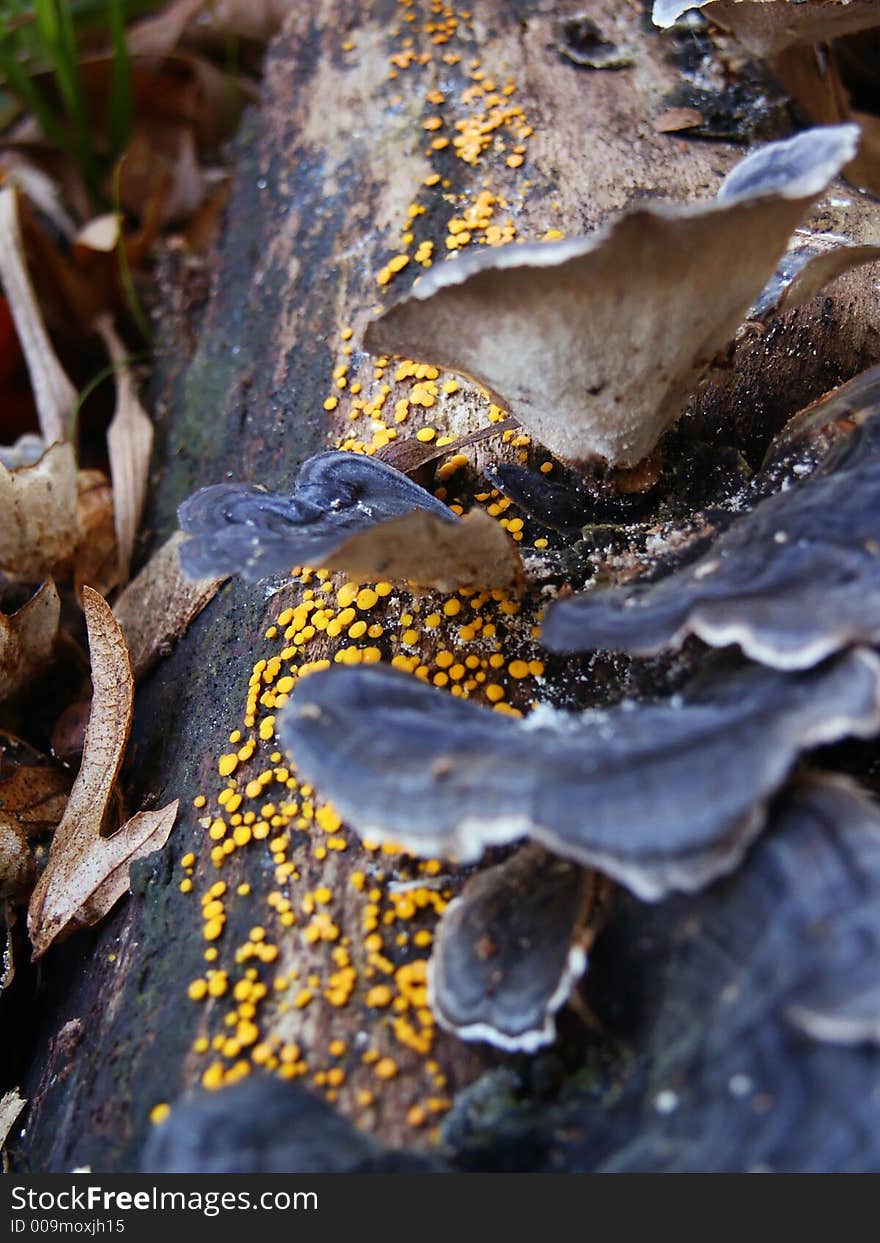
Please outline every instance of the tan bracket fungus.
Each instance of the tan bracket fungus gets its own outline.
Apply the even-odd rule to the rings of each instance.
[[[556,242],[515,244],[470,255],[436,266],[418,280],[409,294],[368,325],[363,343],[371,352],[419,359],[468,376],[483,386],[555,455],[574,464],[601,457],[613,465],[634,466],[653,449],[662,434],[677,418],[715,355],[732,339],[740,322],[773,273],[797,224],[857,149],[857,126],[819,127],[753,152],[729,174],[715,200],[695,205],[641,204],[593,235]]]

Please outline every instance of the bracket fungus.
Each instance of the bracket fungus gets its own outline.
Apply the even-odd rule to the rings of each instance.
[[[791,46],[817,43],[857,32],[880,24],[880,12],[874,0],[655,0],[652,17],[654,24],[663,29],[671,28],[688,12],[695,9],[704,10],[707,17],[729,31],[752,53],[759,56],[772,56]]]
[[[793,232],[807,210],[856,152],[858,126],[819,127],[756,150],[731,171],[714,201],[693,205],[641,204],[592,236],[487,249],[432,268],[404,297],[367,326],[364,341],[370,351],[425,360],[471,377],[483,386],[556,456],[572,464],[601,458],[613,465],[633,466],[645,458],[682,410],[715,355],[732,339],[747,310],[773,274]]]
[[[773,806],[769,829],[735,877],[726,879],[692,900],[676,900],[648,914],[652,937],[670,945],[659,1009],[646,1041],[647,1080],[626,1141],[601,1167],[604,1171],[721,1171],[755,1169],[808,1172],[865,1170],[880,1164],[880,1102],[876,1091],[880,1024],[880,814],[864,793],[845,778],[811,774],[794,783]],[[627,916],[627,936],[639,936],[640,913]]]
[[[577,980],[585,973],[601,889],[597,876],[530,843],[501,864],[486,869],[467,882],[460,896],[452,901],[441,917],[428,970],[428,999],[438,1024],[466,1040],[481,1040],[507,1050],[532,1052],[555,1039],[555,1013],[566,1003]]]
[[[184,573],[195,579],[239,573],[248,581],[287,571],[299,564],[344,571],[354,579],[387,578],[445,590],[510,586],[520,581],[521,557],[502,529],[480,509],[459,518],[447,506],[392,467],[372,457],[332,450],[305,461],[297,476],[292,495],[273,493],[246,484],[220,484],[200,489],[178,508],[180,527],[190,538],[179,550]]]
[[[880,545],[877,538],[880,504],[880,368],[875,368],[806,412],[815,426],[847,416],[862,421],[829,457],[826,468],[759,502],[753,510],[736,519],[699,560],[657,581],[583,593],[551,606],[542,629],[542,643],[555,652],[613,649],[644,655],[679,645],[687,635],[695,635],[713,647],[738,644],[748,657],[780,669],[805,669],[850,644],[880,640]]]
[[[880,729],[880,657],[861,647],[797,676],[751,666],[689,695],[651,704],[623,703],[610,709],[571,714],[544,705],[522,721],[459,699],[403,673],[378,667],[338,668],[314,674],[298,686],[277,720],[280,738],[301,772],[364,838],[394,841],[417,855],[477,860],[486,848],[529,836],[559,855],[600,870],[651,901],[673,890],[693,891],[735,867],[762,826],[766,801],[781,787],[802,751],[849,736],[870,737]]]

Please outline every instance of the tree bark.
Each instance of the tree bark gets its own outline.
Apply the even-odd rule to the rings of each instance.
[[[493,190],[508,194],[519,237],[532,238],[556,227],[572,235],[592,229],[635,200],[656,197],[685,201],[708,198],[744,149],[733,143],[656,132],[655,120],[688,89],[670,37],[652,28],[642,3],[601,0],[588,8],[604,34],[632,52],[630,68],[602,71],[579,68],[559,54],[557,18],[569,6],[513,0],[477,0],[456,41],[436,46],[413,25],[413,38],[433,59],[389,76],[389,57],[400,45],[401,8],[389,1],[317,0],[295,14],[269,53],[262,108],[247,119],[237,144],[234,184],[221,241],[206,274],[177,253],[167,259],[159,314],[160,368],[155,390],[158,437],[151,516],[155,543],[174,530],[176,505],[198,486],[234,477],[284,489],[301,461],[346,431],[344,408],[324,412],[344,325],[354,332],[348,380],[370,381],[375,363],[356,348],[377,297],[376,274],[398,248],[401,224],[429,172],[426,93],[437,88],[454,97],[471,84],[466,69],[475,57],[499,84],[511,80],[534,135],[528,143],[528,194],[501,158],[491,164]],[[131,807],[181,797],[182,810],[167,850],[134,869],[133,894],[94,932],[80,934],[48,956],[33,994],[24,1093],[30,1100],[26,1135],[14,1158],[22,1170],[134,1170],[154,1104],[173,1100],[199,1080],[207,1059],[192,1052],[195,1037],[220,1031],[229,996],[207,1004],[188,1001],[187,984],[206,970],[197,900],[179,891],[181,856],[194,851],[197,891],[220,877],[230,889],[249,882],[253,895],[230,904],[218,965],[235,970],[228,951],[262,923],[282,952],[272,972],[328,975],[328,947],[304,943],[301,923],[290,930],[272,923],[265,898],[273,883],[264,842],[240,852],[216,875],[192,796],[220,789],[215,766],[239,720],[253,660],[272,653],[263,636],[273,617],[297,598],[295,584],[268,598],[262,589],[231,582],[138,691],[128,774]],[[694,433],[709,439],[732,424],[741,447],[751,452],[802,405],[880,358],[880,315],[871,279],[861,270],[839,280],[826,294],[738,344],[731,368],[700,394],[689,417]],[[337,1010],[318,1001],[300,1010],[266,1006],[260,1032],[300,1044],[313,1070],[323,1067],[329,1041],[344,1040],[350,1052],[336,1107],[391,1144],[427,1143],[428,1127],[414,1132],[406,1113],[431,1089],[423,1058],[389,1044],[386,1019],[364,1005],[365,963],[359,930],[365,897],[351,886],[351,875],[371,862],[352,836],[349,848],[318,862],[306,845],[295,851],[301,893],[326,884],[362,982],[348,1007]],[[878,205],[845,186],[824,202],[813,224],[860,242],[880,234]],[[505,1056],[440,1034],[433,1053],[451,1096]],[[359,1093],[378,1085],[359,1054],[368,1044],[397,1059],[399,1070],[366,1107]],[[443,164],[449,195],[475,193],[488,173],[450,156]],[[449,432],[472,430],[485,418],[473,391],[464,385]],[[450,205],[438,193],[428,218],[439,262]],[[412,261],[390,287],[399,294],[419,270]],[[477,456],[478,462],[505,452],[492,440]],[[769,109],[771,138],[786,111]],[[447,65],[441,54],[454,48],[462,60]]]

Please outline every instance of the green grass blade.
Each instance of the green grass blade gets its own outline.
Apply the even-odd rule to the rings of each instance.
[[[131,65],[128,51],[125,27],[126,16],[124,0],[107,0],[112,54],[112,72],[110,102],[110,126],[111,158],[115,161],[127,144],[132,125],[134,105]]]

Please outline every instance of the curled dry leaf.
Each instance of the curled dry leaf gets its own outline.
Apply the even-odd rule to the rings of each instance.
[[[46,583],[19,609],[11,615],[0,614],[0,702],[12,698],[26,688],[35,678],[46,670],[53,656],[60,620],[60,598],[52,581]]]
[[[846,413],[865,420],[831,456],[827,468],[758,503],[752,511],[736,519],[699,560],[650,584],[633,583],[574,596],[551,606],[542,628],[542,641],[551,651],[624,650],[643,655],[678,646],[690,634],[717,648],[737,643],[748,657],[780,669],[802,669],[853,643],[880,641],[880,368],[875,368],[812,409],[811,418],[822,425]]]
[[[655,0],[652,19],[655,25],[664,29],[672,26],[691,9],[704,10],[709,18],[732,33],[753,54],[764,57],[772,56],[791,46],[824,42],[880,24],[880,12],[875,0]]]
[[[814,775],[793,785],[773,807],[768,831],[736,875],[689,901],[678,900],[652,912],[633,912],[618,935],[638,938],[646,921],[653,939],[669,946],[659,1010],[646,1040],[647,1081],[629,1128],[632,1137],[601,1168],[610,1171],[712,1172],[754,1170],[812,1172],[862,1171],[880,1164],[880,1102],[875,1091],[880,1053],[865,1042],[877,1043],[880,1024],[880,817],[865,792],[843,778]]]
[[[854,125],[815,129],[755,151],[730,172],[715,201],[693,206],[641,205],[595,235],[562,241],[499,247],[436,266],[420,278],[409,294],[368,325],[364,338],[367,349],[428,361],[472,377],[559,458],[576,463],[601,457],[614,465],[633,466],[646,456],[680,413],[714,356],[733,336],[741,319],[772,274],[803,214],[855,153],[859,130]]]
[[[534,1051],[555,1038],[555,1013],[564,1005],[587,966],[587,951],[593,938],[599,886],[597,877],[574,864],[555,858],[534,844],[525,846],[504,863],[489,868],[467,882],[462,892],[445,910],[438,927],[428,971],[428,1002],[440,1025],[466,1040],[481,1040],[508,1050]]]
[[[459,519],[445,505],[397,470],[374,458],[334,450],[309,459],[299,471],[292,496],[266,492],[248,485],[216,485],[201,489],[181,505],[178,514],[182,530],[191,537],[180,549],[181,564],[188,576],[201,577],[241,573],[249,582],[302,564],[343,571],[355,578],[404,580],[449,591],[462,586],[481,588],[506,586],[519,582],[522,562],[514,545],[496,523],[479,509]]]
[[[146,496],[149,469],[153,440],[153,424],[138,399],[125,348],[117,333],[109,316],[99,316],[95,325],[103,340],[113,364],[117,395],[114,415],[107,433],[111,477],[112,481],[119,581],[125,583],[128,579],[135,539]]]
[[[64,578],[70,570],[77,544],[77,470],[73,446],[69,443],[54,443],[32,464],[10,469],[0,462],[0,568],[8,574],[30,582],[49,576]]]
[[[28,926],[35,958],[41,957],[53,942],[79,927],[101,919],[127,887],[129,863],[163,845],[173,824],[178,804],[136,816],[107,838],[101,835],[128,738],[132,713],[133,679],[123,634],[101,595],[84,586],[82,596],[89,637],[93,691],[92,706],[82,763],[52,842],[48,863],[34,890],[28,910]]]
[[[115,601],[113,611],[128,646],[133,674],[137,681],[159,660],[168,653],[196,617],[216,593],[224,578],[189,579],[181,572],[179,550],[184,538],[178,531],[152,556],[144,568]]]
[[[60,364],[47,334],[27,270],[17,209],[16,190],[12,187],[0,188],[0,279],[10,307],[27,364],[43,438],[48,445],[66,438],[68,426],[77,402],[77,393]]]
[[[397,842],[419,856],[452,856],[466,862],[476,860],[487,847],[530,836],[555,853],[606,873],[649,901],[673,890],[693,891],[735,867],[761,828],[766,804],[804,750],[850,735],[870,737],[880,728],[880,658],[866,649],[856,649],[813,670],[792,676],[753,666],[682,698],[654,704],[624,703],[611,709],[569,714],[544,705],[521,721],[423,684],[418,678],[380,667],[334,668],[302,680],[278,718],[279,735],[297,768],[363,837]]]

